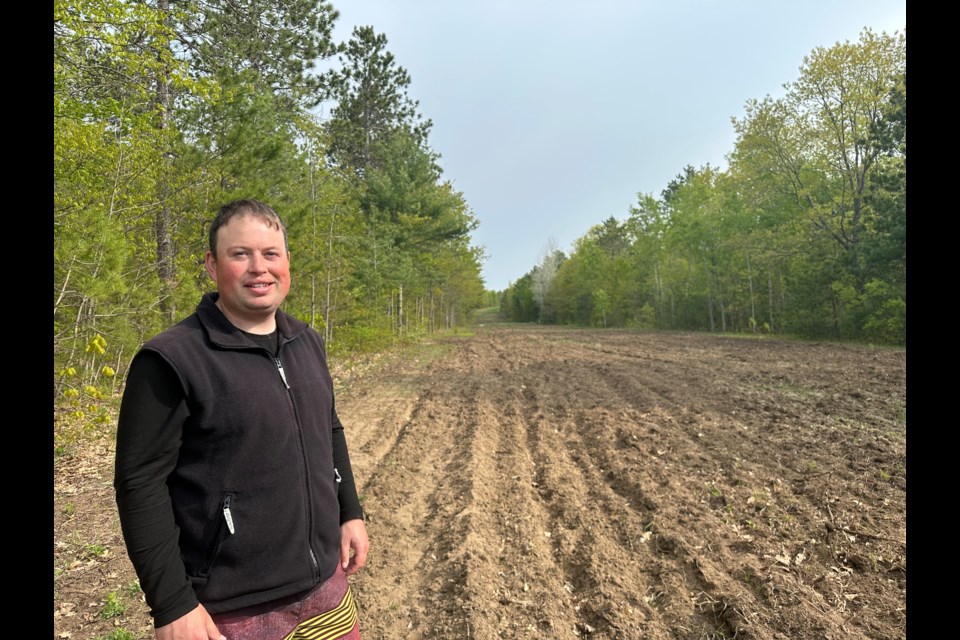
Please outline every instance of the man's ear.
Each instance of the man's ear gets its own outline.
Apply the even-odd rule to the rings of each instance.
[[[205,264],[208,275],[212,281],[217,282],[216,269],[216,259],[208,249],[205,256]]]

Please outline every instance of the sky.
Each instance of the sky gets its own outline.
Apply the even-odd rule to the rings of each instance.
[[[783,96],[783,84],[797,80],[804,57],[817,48],[845,41],[856,42],[865,26],[876,33],[906,30],[906,0],[806,0],[800,3],[775,0],[589,0],[332,0],[340,15],[333,30],[336,41],[346,41],[355,26],[368,25],[387,37],[387,48],[412,79],[407,95],[418,101],[420,114],[433,122],[428,144],[440,157],[443,178],[462,194],[479,223],[471,244],[484,248],[483,278],[487,289],[501,291],[530,271],[550,244],[570,255],[574,242],[610,215],[622,221],[641,193],[657,196],[687,166],[725,168],[736,139],[731,118],[742,118],[747,100]]]

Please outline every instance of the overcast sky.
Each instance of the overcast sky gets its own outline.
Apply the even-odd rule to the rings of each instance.
[[[434,121],[429,143],[440,155],[444,176],[462,193],[480,223],[472,238],[488,254],[482,270],[487,289],[502,290],[533,268],[550,238],[568,255],[574,241],[608,216],[624,219],[639,193],[658,195],[686,165],[723,167],[736,139],[730,118],[742,118],[745,101],[783,95],[782,85],[797,79],[803,57],[819,46],[828,47],[842,40],[857,41],[863,28],[889,33],[906,28],[906,0],[806,0],[800,3],[775,0],[589,0],[332,0],[340,14],[334,38],[346,41],[355,25],[370,25],[388,38],[388,48],[413,79],[408,94],[420,103],[420,114]]]

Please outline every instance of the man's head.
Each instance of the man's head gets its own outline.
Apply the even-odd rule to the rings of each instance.
[[[218,233],[221,227],[225,225],[235,217],[248,215],[260,219],[268,225],[282,231],[284,239],[284,246],[289,253],[286,229],[277,213],[269,206],[257,200],[249,199],[238,199],[223,205],[212,222],[209,231],[209,250],[212,255],[216,256]]]
[[[275,329],[275,313],[287,295],[290,285],[289,258],[285,229],[279,217],[269,206],[254,200],[239,200],[223,206],[211,226],[210,249],[206,255],[206,267],[209,275],[216,284],[219,294],[218,305],[229,320],[240,329],[254,333],[269,333]]]

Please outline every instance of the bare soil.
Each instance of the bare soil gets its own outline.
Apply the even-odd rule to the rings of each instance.
[[[444,339],[334,373],[372,546],[368,564],[353,581],[364,637],[370,640],[534,638],[580,639],[906,639],[906,352],[899,349],[680,333],[642,333],[489,324],[472,335]],[[112,439],[91,438],[61,454],[55,463],[54,638],[101,639],[122,628],[134,638],[152,638],[150,622],[120,537],[112,494]],[[112,617],[103,614],[110,592],[126,611]]]

